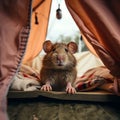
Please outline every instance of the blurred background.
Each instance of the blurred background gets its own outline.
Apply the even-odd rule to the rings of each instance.
[[[80,31],[72,17],[69,12],[67,8],[64,0],[52,0],[52,6],[51,8],[49,21],[47,34],[47,38],[45,39],[50,40],[54,43],[55,42],[62,42],[67,43],[71,41],[73,41],[77,43],[78,45],[78,52],[86,51],[87,49],[83,41],[81,36]],[[56,10],[58,9],[58,5],[60,4],[60,8],[62,12],[62,17],[61,19],[57,19],[56,16]]]

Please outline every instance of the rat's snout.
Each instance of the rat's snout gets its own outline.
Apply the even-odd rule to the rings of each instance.
[[[64,61],[64,55],[57,55],[57,60]]]
[[[65,58],[64,55],[57,55],[57,64],[60,66],[64,65]]]

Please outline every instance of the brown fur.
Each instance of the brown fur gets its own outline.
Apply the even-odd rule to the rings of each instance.
[[[77,75],[76,68],[76,60],[74,56],[73,55],[74,52],[76,52],[77,48],[76,49],[77,45],[76,44],[72,42],[71,44],[69,43],[68,45],[61,43],[52,44],[50,41],[46,41],[43,46],[45,52],[46,50],[47,54],[43,57],[43,64],[42,68],[40,72],[41,80],[41,84],[44,85],[48,82],[49,82],[52,88],[52,90],[61,91],[61,90],[65,90],[68,82],[70,82],[73,87],[73,83],[76,78],[76,73]],[[46,89],[45,91],[47,91]]]

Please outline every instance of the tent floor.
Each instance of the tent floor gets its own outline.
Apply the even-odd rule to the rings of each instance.
[[[120,100],[120,96],[118,96],[114,94],[104,91],[98,90],[94,91],[84,92],[78,92],[75,94],[66,94],[66,92],[58,92],[52,91],[48,92],[38,91],[9,91],[8,95],[8,99],[13,99],[17,98],[17,99],[22,98],[26,99],[25,98],[29,99],[30,97],[30,99],[33,98],[38,98],[43,96],[44,97],[52,98],[53,99],[64,100],[68,100],[83,101],[87,101],[102,102],[119,102]]]
[[[120,120],[120,103],[111,102],[111,100],[110,99],[108,103],[108,98],[113,99],[113,97],[115,102],[115,95],[113,95],[109,93],[101,92],[99,90],[99,94],[98,92],[80,92],[74,95],[70,95],[60,92],[59,93],[53,92],[47,93],[49,92],[45,92],[37,91],[30,92],[11,91],[8,95],[8,113],[10,120],[116,120]],[[116,98],[116,101],[120,101],[117,99],[120,97]],[[61,97],[62,95],[62,98],[59,97]],[[99,98],[100,100],[97,99]],[[103,101],[102,99],[103,97]]]

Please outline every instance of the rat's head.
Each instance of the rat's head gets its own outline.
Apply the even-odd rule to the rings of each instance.
[[[75,44],[77,43],[71,42],[67,44],[61,43],[56,43],[54,44],[50,41],[45,41],[43,45],[43,49],[46,53],[46,54],[43,60],[43,66],[51,69],[64,69],[62,70],[70,69],[74,67],[75,67],[76,63],[76,60],[74,56],[73,55],[76,51],[77,53],[78,46]]]

